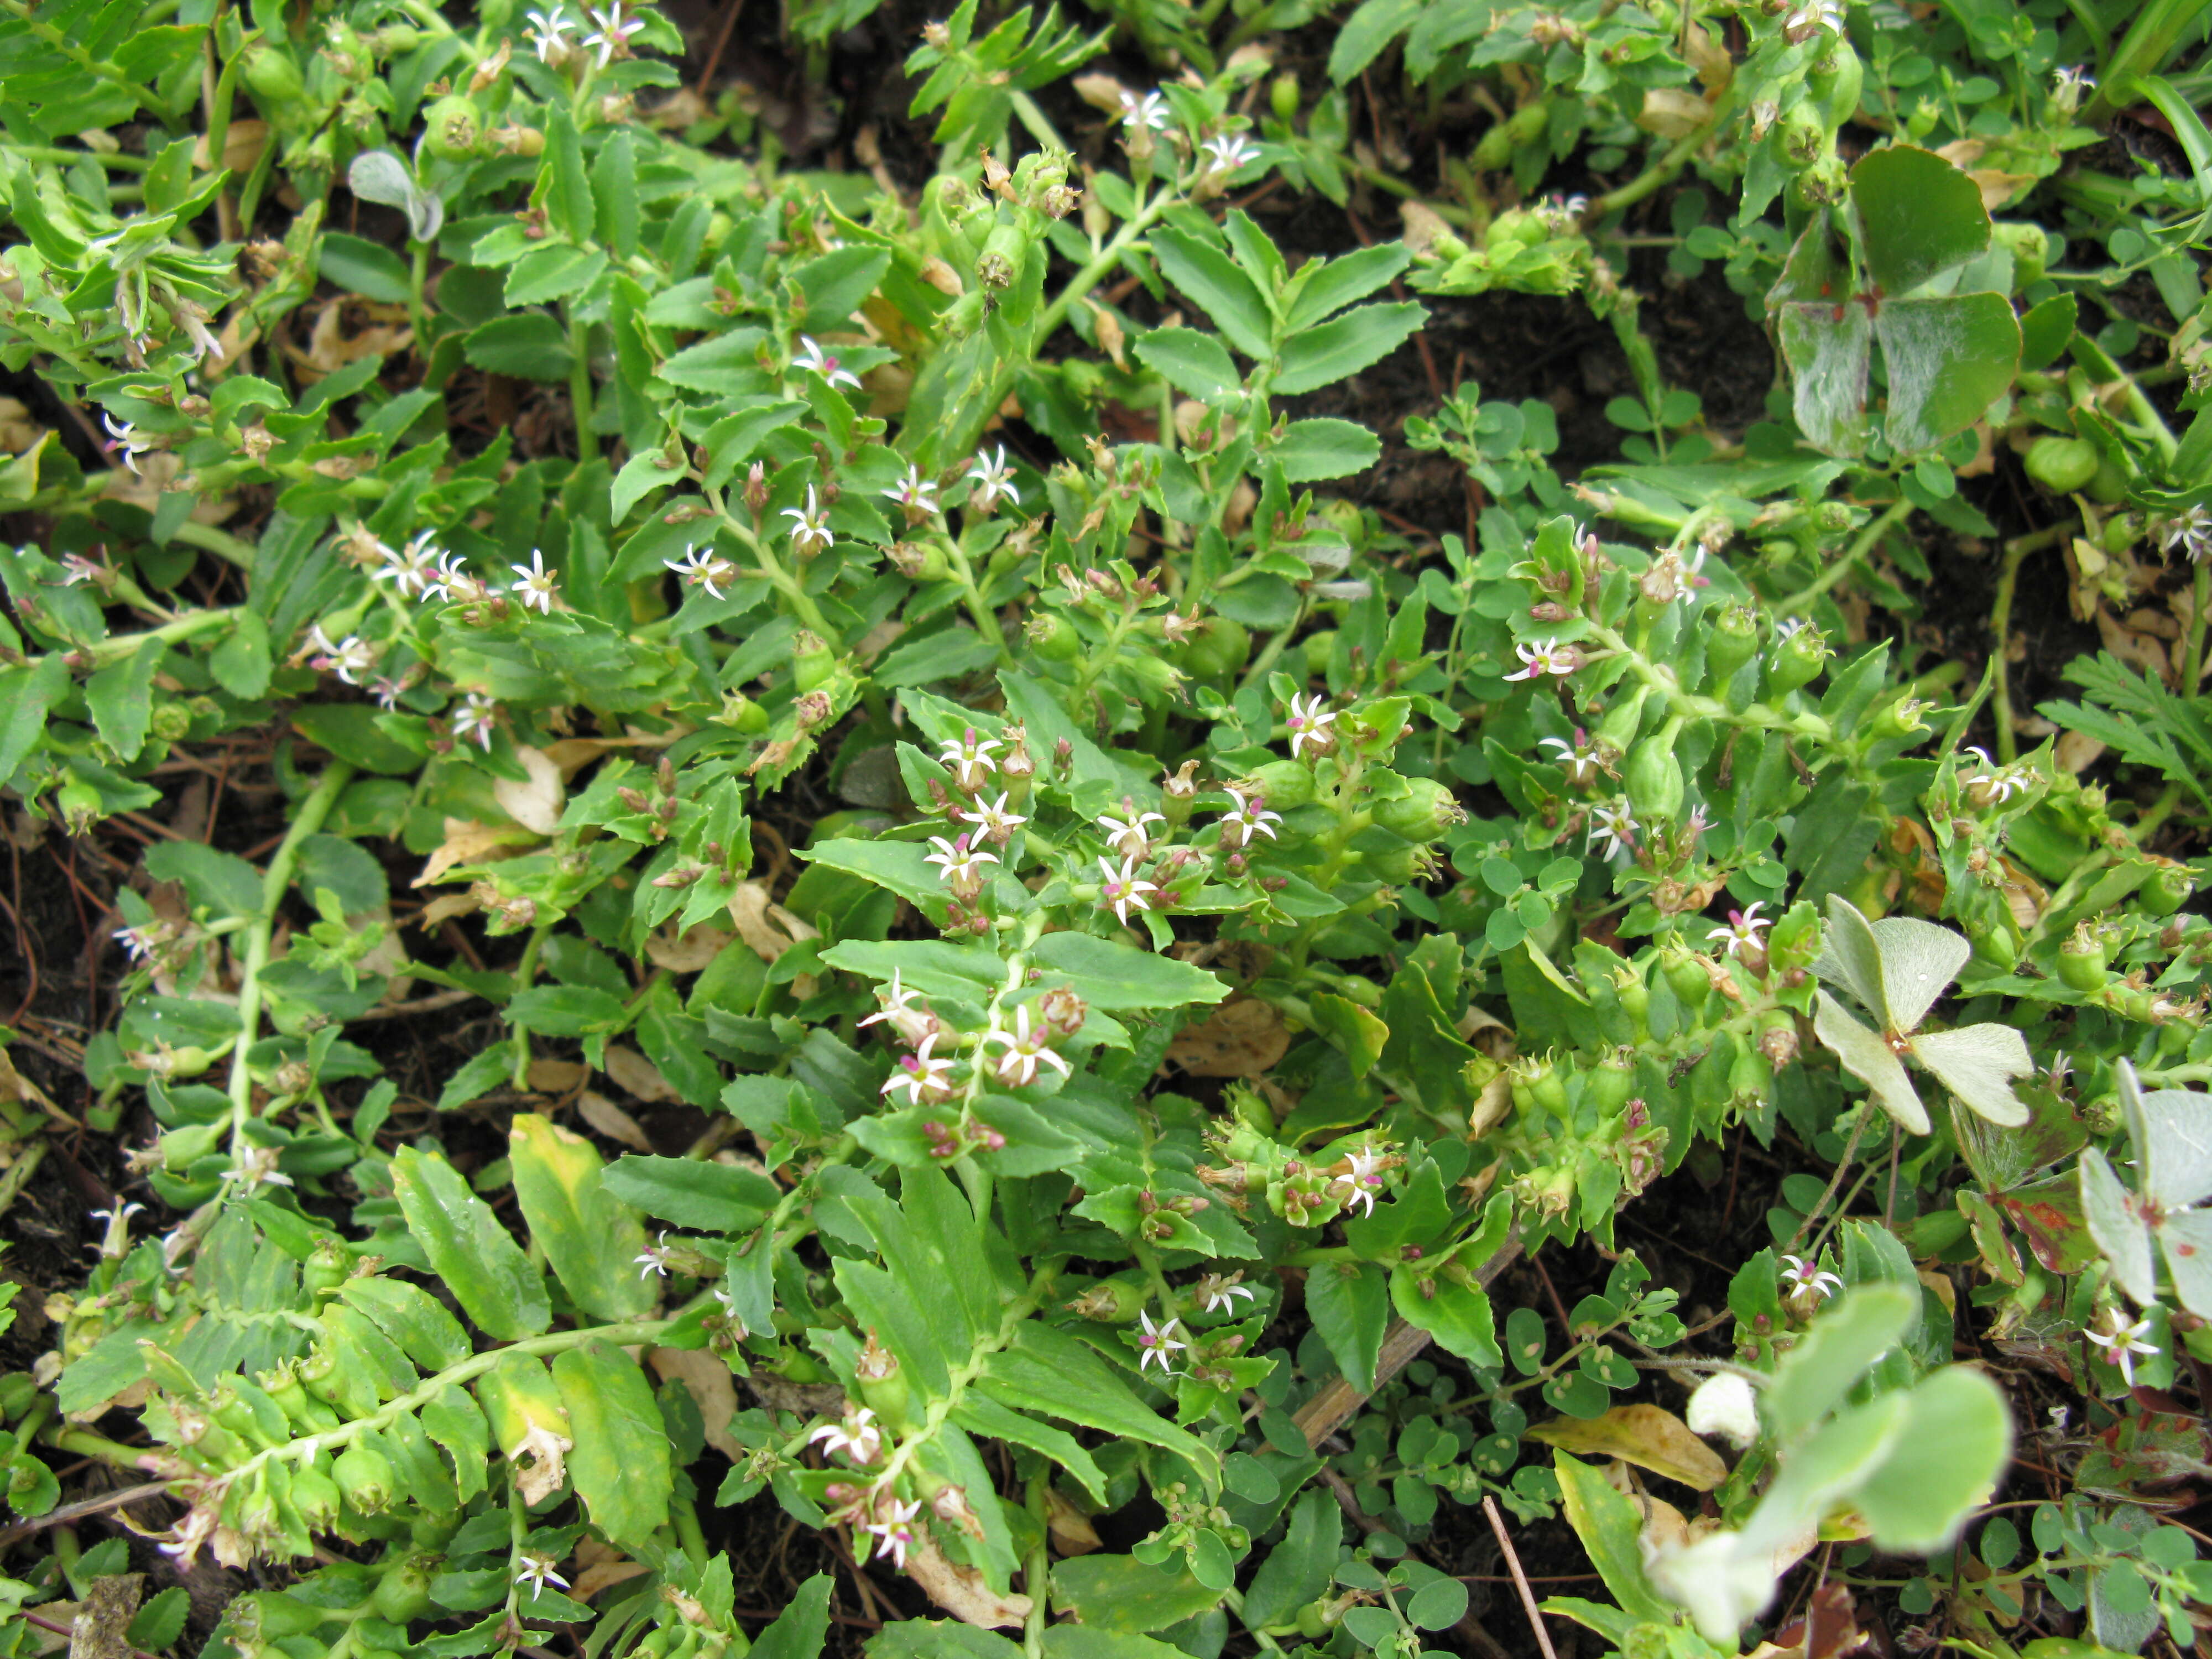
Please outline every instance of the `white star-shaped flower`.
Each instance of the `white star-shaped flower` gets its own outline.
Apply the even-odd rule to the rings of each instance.
[[[547,570],[543,564],[542,550],[533,549],[530,565],[513,564],[509,568],[519,579],[509,590],[526,609],[534,609],[543,615],[550,615],[558,588],[558,572]]]
[[[878,1540],[875,1554],[891,1558],[896,1567],[904,1569],[907,1553],[915,1540],[915,1522],[921,1507],[917,1500],[902,1504],[892,1498],[885,1519],[866,1524],[864,1530]]]
[[[940,866],[941,878],[948,887],[981,882],[985,876],[981,866],[1001,862],[997,855],[969,847],[969,837],[964,834],[950,840],[941,837],[930,837],[930,844],[938,850],[925,857],[924,862]]]
[[[1600,849],[1607,859],[1620,852],[1634,853],[1633,837],[1641,828],[1627,806],[1601,805],[1593,808],[1588,838],[1589,847]]]
[[[905,1091],[909,1106],[947,1097],[951,1091],[949,1075],[955,1062],[948,1057],[936,1057],[932,1053],[938,1034],[933,1031],[923,1039],[914,1054],[902,1056],[880,1091],[886,1096],[898,1090]]]
[[[678,576],[685,584],[703,589],[710,599],[720,601],[724,596],[724,589],[738,577],[738,567],[708,547],[687,546],[685,557],[680,560],[664,560],[664,568]]]
[[[544,12],[532,10],[526,13],[532,50],[541,63],[550,66],[567,53],[569,48],[568,35],[575,27],[558,6]]]
[[[943,743],[939,761],[953,771],[956,783],[962,790],[972,792],[979,788],[985,775],[998,770],[998,763],[992,757],[992,752],[1003,745],[999,740],[981,738],[975,727],[965,727],[962,739]]]
[[[844,385],[858,389],[862,384],[856,374],[841,366],[839,357],[828,352],[812,337],[801,336],[800,350],[793,363],[794,368],[807,369],[817,374],[830,386]]]
[[[1126,820],[1102,815],[1095,822],[1107,831],[1109,847],[1127,861],[1133,862],[1142,859],[1149,850],[1152,840],[1144,826],[1153,822],[1166,823],[1164,814],[1146,811]]]
[[[1534,680],[1545,675],[1564,677],[1572,673],[1578,665],[1578,658],[1572,646],[1562,646],[1553,639],[1533,646],[1523,642],[1516,646],[1516,654],[1524,665],[1521,670],[1503,676],[1508,681]]]
[[[982,834],[1004,840],[1030,820],[1008,810],[1009,794],[1003,791],[994,803],[982,803],[979,796],[970,806],[953,808],[951,814],[957,821],[975,824]]]
[[[113,453],[119,453],[125,465],[136,476],[143,477],[137,460],[137,456],[157,447],[154,440],[138,434],[133,424],[128,422],[118,423],[110,415],[103,412],[100,422],[112,440],[103,447]]]
[[[893,486],[882,492],[884,496],[897,502],[910,513],[924,515],[933,514],[939,510],[937,483],[923,475],[918,466],[910,464],[904,477]]]
[[[1011,481],[1011,470],[1006,459],[1005,447],[1000,445],[994,454],[978,453],[966,477],[975,486],[969,501],[980,513],[992,513],[1001,498],[1019,506],[1020,491]]]
[[[881,1451],[881,1431],[870,1407],[861,1406],[849,1409],[841,1423],[819,1425],[807,1436],[808,1444],[820,1443],[829,1454],[842,1454],[856,1465],[866,1466],[875,1462]]]
[[[1817,1304],[1844,1288],[1844,1282],[1839,1276],[1820,1268],[1816,1261],[1808,1261],[1793,1255],[1784,1255],[1780,1258],[1787,1266],[1782,1275],[1790,1295],[1807,1295]]]
[[[1109,860],[1102,857],[1098,860],[1102,872],[1102,902],[1115,912],[1118,921],[1126,925],[1130,908],[1144,911],[1149,908],[1146,895],[1158,892],[1157,884],[1135,878],[1133,865],[1127,862],[1117,871]]]
[[[534,1594],[543,1594],[549,1584],[562,1590],[569,1587],[569,1582],[554,1570],[556,1564],[555,1558],[542,1554],[523,1553],[517,1556],[514,1564],[514,1581],[519,1586],[527,1585]]]
[[[319,623],[312,629],[310,644],[316,654],[312,662],[316,668],[335,673],[345,684],[359,685],[358,676],[373,669],[378,656],[374,649],[357,635],[349,635],[336,643],[331,641]]]
[[[805,508],[787,508],[781,515],[793,520],[791,539],[794,553],[802,559],[810,558],[829,550],[834,544],[834,536],[829,526],[827,511],[819,505],[817,486],[809,484]]]
[[[887,991],[880,988],[878,994],[880,1006],[878,1012],[861,1018],[857,1024],[863,1028],[884,1021],[895,1021],[914,1011],[919,996],[917,992],[903,987],[899,970],[896,970]]]
[[[1170,125],[1170,114],[1164,94],[1158,90],[1147,91],[1140,95],[1124,89],[1120,94],[1122,123],[1127,127],[1145,129],[1153,131],[1165,131]]]
[[[647,1246],[643,1252],[633,1258],[634,1265],[641,1264],[640,1279],[656,1275],[665,1279],[669,1275],[670,1249],[666,1244],[666,1231],[663,1230],[659,1233],[657,1243]]]
[[[2124,1323],[2118,1311],[2108,1311],[2106,1330],[2090,1328],[2084,1331],[2085,1339],[2103,1351],[2106,1360],[2119,1368],[2125,1385],[2133,1388],[2133,1367],[2136,1356],[2154,1356],[2160,1351],[2158,1346],[2144,1340],[2152,1330],[2152,1322],[2148,1315],[2131,1324]]]
[[[489,752],[492,744],[498,704],[492,698],[480,692],[465,692],[461,707],[453,715],[452,731],[456,742],[476,741],[482,750]]]
[[[1743,950],[1760,948],[1763,945],[1763,932],[1771,926],[1771,921],[1759,915],[1764,903],[1756,901],[1742,911],[1730,910],[1729,926],[1711,929],[1706,936],[1710,941],[1725,941],[1725,954],[1733,958],[1739,957]]]
[[[1012,1031],[994,1024],[983,1036],[983,1043],[1003,1045],[1006,1050],[994,1067],[1000,1080],[1017,1086],[1026,1086],[1034,1082],[1040,1062],[1051,1066],[1064,1076],[1072,1075],[1069,1062],[1047,1045],[1048,1030],[1041,1028],[1033,1030],[1029,1006],[1018,1008],[1015,1027]]]
[[[1241,133],[1219,135],[1206,140],[1203,147],[1207,159],[1206,171],[1208,175],[1225,175],[1232,173],[1260,159],[1261,151]]]
[[[1223,845],[1231,850],[1251,845],[1255,836],[1263,835],[1271,840],[1278,837],[1273,825],[1281,822],[1281,815],[1263,809],[1264,797],[1255,793],[1249,797],[1232,785],[1224,788],[1236,804],[1236,809],[1222,817]]]
[[[604,70],[617,56],[629,57],[629,41],[643,28],[642,18],[623,18],[619,0],[602,9],[595,10],[586,6],[587,15],[599,26],[596,31],[584,39],[583,46],[598,52],[598,66]]]
[[[1310,744],[1325,754],[1334,741],[1326,730],[1336,719],[1336,712],[1327,709],[1324,698],[1318,693],[1307,697],[1292,696],[1286,720],[1293,759],[1300,757],[1305,745]]]
[[[1140,1311],[1141,1334],[1136,1338],[1140,1352],[1139,1373],[1157,1361],[1165,1377],[1175,1375],[1171,1355],[1187,1350],[1188,1343],[1176,1339],[1181,1321],[1170,1317],[1156,1327],[1147,1312]]]
[[[403,598],[419,598],[439,579],[441,566],[447,555],[433,543],[431,532],[423,532],[410,540],[404,550],[395,550],[380,544],[380,562],[369,573],[373,580],[392,582],[394,591]]]
[[[1209,1273],[1200,1279],[1194,1288],[1203,1310],[1210,1313],[1233,1311],[1238,1297],[1255,1302],[1257,1294],[1252,1286],[1243,1284],[1241,1272],[1225,1276]]]

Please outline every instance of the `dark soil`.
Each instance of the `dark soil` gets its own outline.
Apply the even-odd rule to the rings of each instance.
[[[15,1064],[80,1125],[93,1109],[76,1065],[84,1042],[109,1022],[120,953],[108,939],[114,890],[136,869],[142,843],[176,827],[252,856],[282,832],[281,801],[270,780],[274,731],[240,735],[237,750],[178,768],[177,793],[143,823],[119,822],[81,842],[10,813],[7,933],[0,933],[0,1007],[14,1009]],[[1407,447],[1403,424],[1470,380],[1489,398],[1541,398],[1559,416],[1563,476],[1617,455],[1619,434],[1601,411],[1630,385],[1613,333],[1578,301],[1504,295],[1429,301],[1430,325],[1398,352],[1297,412],[1341,414],[1379,432],[1385,454],[1347,493],[1421,539],[1470,530],[1471,487],[1455,463]],[[902,60],[933,7],[895,0],[828,50],[826,83],[810,82],[804,62],[743,20],[720,53],[715,85],[744,82],[799,166],[848,166],[869,141],[896,181],[912,188],[926,178],[930,124],[908,118]],[[46,1159],[8,1212],[4,1274],[22,1283],[15,1330],[0,1339],[0,1370],[25,1369],[52,1340],[44,1300],[78,1286],[96,1226],[87,1212],[125,1197],[149,1203],[148,1227],[173,1224],[125,1167],[124,1152],[155,1131],[143,1105],[126,1104],[113,1133],[77,1127],[49,1135]],[[1770,1243],[1765,1218],[1785,1173],[1821,1162],[1784,1139],[1771,1153],[1741,1136],[1729,1157],[1676,1173],[1625,1212],[1620,1240],[1680,1295],[1682,1317],[1695,1327],[1723,1309],[1730,1265]],[[790,1521],[767,1494],[726,1510],[706,1504],[725,1467],[711,1451],[694,1468],[708,1543],[732,1554],[742,1611],[769,1616],[815,1571],[837,1577],[830,1653],[849,1656],[881,1621],[931,1612],[910,1581],[887,1571],[857,1571],[836,1540]],[[1624,275],[1643,296],[1642,322],[1670,382],[1696,390],[1715,435],[1733,441],[1765,413],[1775,370],[1767,340],[1717,273],[1689,284],[1668,277],[1656,255],[1639,254]],[[497,1024],[465,1004],[354,1028],[402,1089],[388,1142],[438,1134],[466,1168],[501,1155],[508,1100],[440,1116],[426,1105],[459,1062],[498,1035]],[[1923,667],[1958,659],[1978,678],[1997,564],[1996,550],[1927,532],[1931,580],[1910,585],[1923,606],[1904,638]],[[1480,1512],[1447,1503],[1419,1548],[1437,1565],[1470,1577],[1475,1617],[1514,1659],[1538,1651]],[[2022,708],[2061,690],[2057,666],[2098,641],[2068,611],[2054,553],[2039,556],[2021,586],[2013,625],[2029,642],[2014,695]],[[1258,191],[1246,206],[1292,255],[1334,255],[1397,233],[1390,203],[1355,198],[1349,211],[1280,189]],[[1516,1267],[1493,1291],[1499,1314],[1524,1304],[1553,1317],[1602,1285],[1610,1264],[1588,1243]],[[1585,1555],[1562,1522],[1515,1528],[1515,1548],[1540,1593],[1597,1594]],[[2005,454],[1967,495],[2008,538],[2041,526],[2049,512]],[[0,377],[88,464],[97,464],[93,429],[32,377]],[[515,945],[450,922],[433,939],[409,932],[409,949],[427,960],[507,960]],[[685,79],[696,82],[734,0],[668,0],[692,45]],[[773,809],[793,841],[837,801],[823,775],[805,774]],[[697,1113],[638,1111],[661,1151],[680,1152],[705,1124]],[[1048,114],[1078,142],[1100,143],[1100,119],[1058,87],[1044,94]],[[1471,140],[1486,119],[1462,108],[1409,147],[1416,155]],[[1328,35],[1310,30],[1285,44],[1280,60],[1317,85]],[[411,862],[389,854],[399,920],[412,915]],[[104,1475],[88,1466],[68,1473],[64,1501],[97,1492]],[[1159,76],[1124,49],[1109,62],[1136,84]],[[1554,1622],[1559,1659],[1577,1659],[1590,1640]],[[194,1585],[210,1617],[233,1576]],[[213,775],[222,788],[194,806],[188,787]],[[1355,89],[1355,130],[1368,131],[1375,112]],[[1660,1380],[1651,1397],[1679,1407],[1681,1391]],[[0,532],[29,538],[43,526],[8,520]],[[1449,1632],[1431,1640],[1447,1651],[1474,1651]],[[1872,1608],[1862,1612],[1885,1650],[1890,1636]],[[1304,1322],[1293,1313],[1279,1334],[1294,1347]],[[1663,228],[1663,200],[1647,210]],[[104,1430],[129,1434],[121,1415]]]

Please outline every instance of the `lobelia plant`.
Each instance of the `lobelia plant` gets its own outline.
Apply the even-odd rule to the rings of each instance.
[[[211,1659],[446,1659],[571,1645],[586,1659],[801,1659],[860,1642],[875,1659],[1497,1654],[1564,1615],[1629,1655],[1815,1650],[1815,1624],[2029,1659],[2191,1643],[2209,1585],[2173,1483],[2202,1465],[2204,1158],[2203,651],[2212,461],[2196,246],[2212,176],[2189,3],[1902,14],[1883,6],[1358,4],[1307,62],[1308,4],[891,15],[850,0],[787,17],[813,87],[860,28],[919,27],[904,125],[855,125],[852,172],[794,161],[796,125],[671,60],[700,45],[653,7],[0,3],[0,363],[36,401],[0,409],[0,783],[109,949],[94,1029],[27,988],[18,1055],[63,1056],[45,1094],[0,1052],[0,1206],[52,1202],[33,1179],[67,1126],[93,1259],[0,1310],[23,1364],[0,1380],[0,1645],[69,1633]],[[1780,354],[1765,404],[1685,376],[1670,295],[1700,282]],[[2050,626],[2098,625],[2077,702],[2013,704],[2024,562],[2063,557]],[[1492,355],[1443,375],[1441,347],[1511,317],[1522,295],[1609,376],[1593,406]],[[80,1539],[88,1463],[161,1483],[156,1551]],[[2133,103],[2160,112],[2188,167],[2117,175],[2094,124]],[[1613,1599],[1534,1601],[1521,1553],[1582,1551]],[[131,1582],[208,1563],[252,1579],[216,1606]],[[1944,596],[1990,556],[1987,665]],[[1411,451],[1450,481],[1442,504],[1380,493]],[[1382,82],[1437,141],[1412,165]],[[2015,1438],[2050,1487],[2000,1492]],[[1285,204],[1348,217],[1322,248]]]

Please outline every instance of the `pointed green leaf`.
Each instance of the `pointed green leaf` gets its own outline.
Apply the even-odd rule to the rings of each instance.
[[[1553,1466],[1559,1481],[1564,1514],[1608,1589],[1625,1611],[1644,1621],[1667,1621],[1673,1611],[1653,1588],[1644,1571],[1640,1542],[1642,1516],[1635,1504],[1609,1484],[1597,1470],[1562,1451],[1554,1453]]]
[[[670,1447],[660,1410],[640,1368],[619,1349],[597,1342],[557,1354],[550,1367],[575,1443],[566,1466],[588,1516],[610,1541],[635,1555],[649,1544],[654,1529],[666,1522],[673,1492]]]
[[[510,1129],[509,1146],[516,1194],[532,1238],[577,1307],[596,1320],[611,1322],[641,1316],[651,1310],[655,1294],[635,1262],[646,1246],[644,1229],[634,1212],[604,1188],[602,1159],[589,1141],[536,1114],[517,1115]]]
[[[1346,1380],[1362,1394],[1372,1392],[1380,1346],[1388,1322],[1391,1299],[1384,1270],[1375,1263],[1337,1262],[1318,1264],[1309,1271],[1305,1289],[1308,1313]]]
[[[550,1304],[542,1276],[491,1210],[442,1157],[428,1157],[408,1145],[395,1153],[392,1166],[393,1188],[410,1231],[436,1273],[477,1325],[497,1340],[514,1340],[544,1331],[550,1321]]]

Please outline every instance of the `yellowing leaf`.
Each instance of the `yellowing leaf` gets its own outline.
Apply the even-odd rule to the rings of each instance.
[[[1594,1419],[1564,1418],[1528,1429],[1529,1437],[1577,1455],[1620,1459],[1701,1492],[1713,1490],[1729,1474],[1726,1463],[1674,1414],[1653,1404],[1636,1404],[1614,1407]]]

